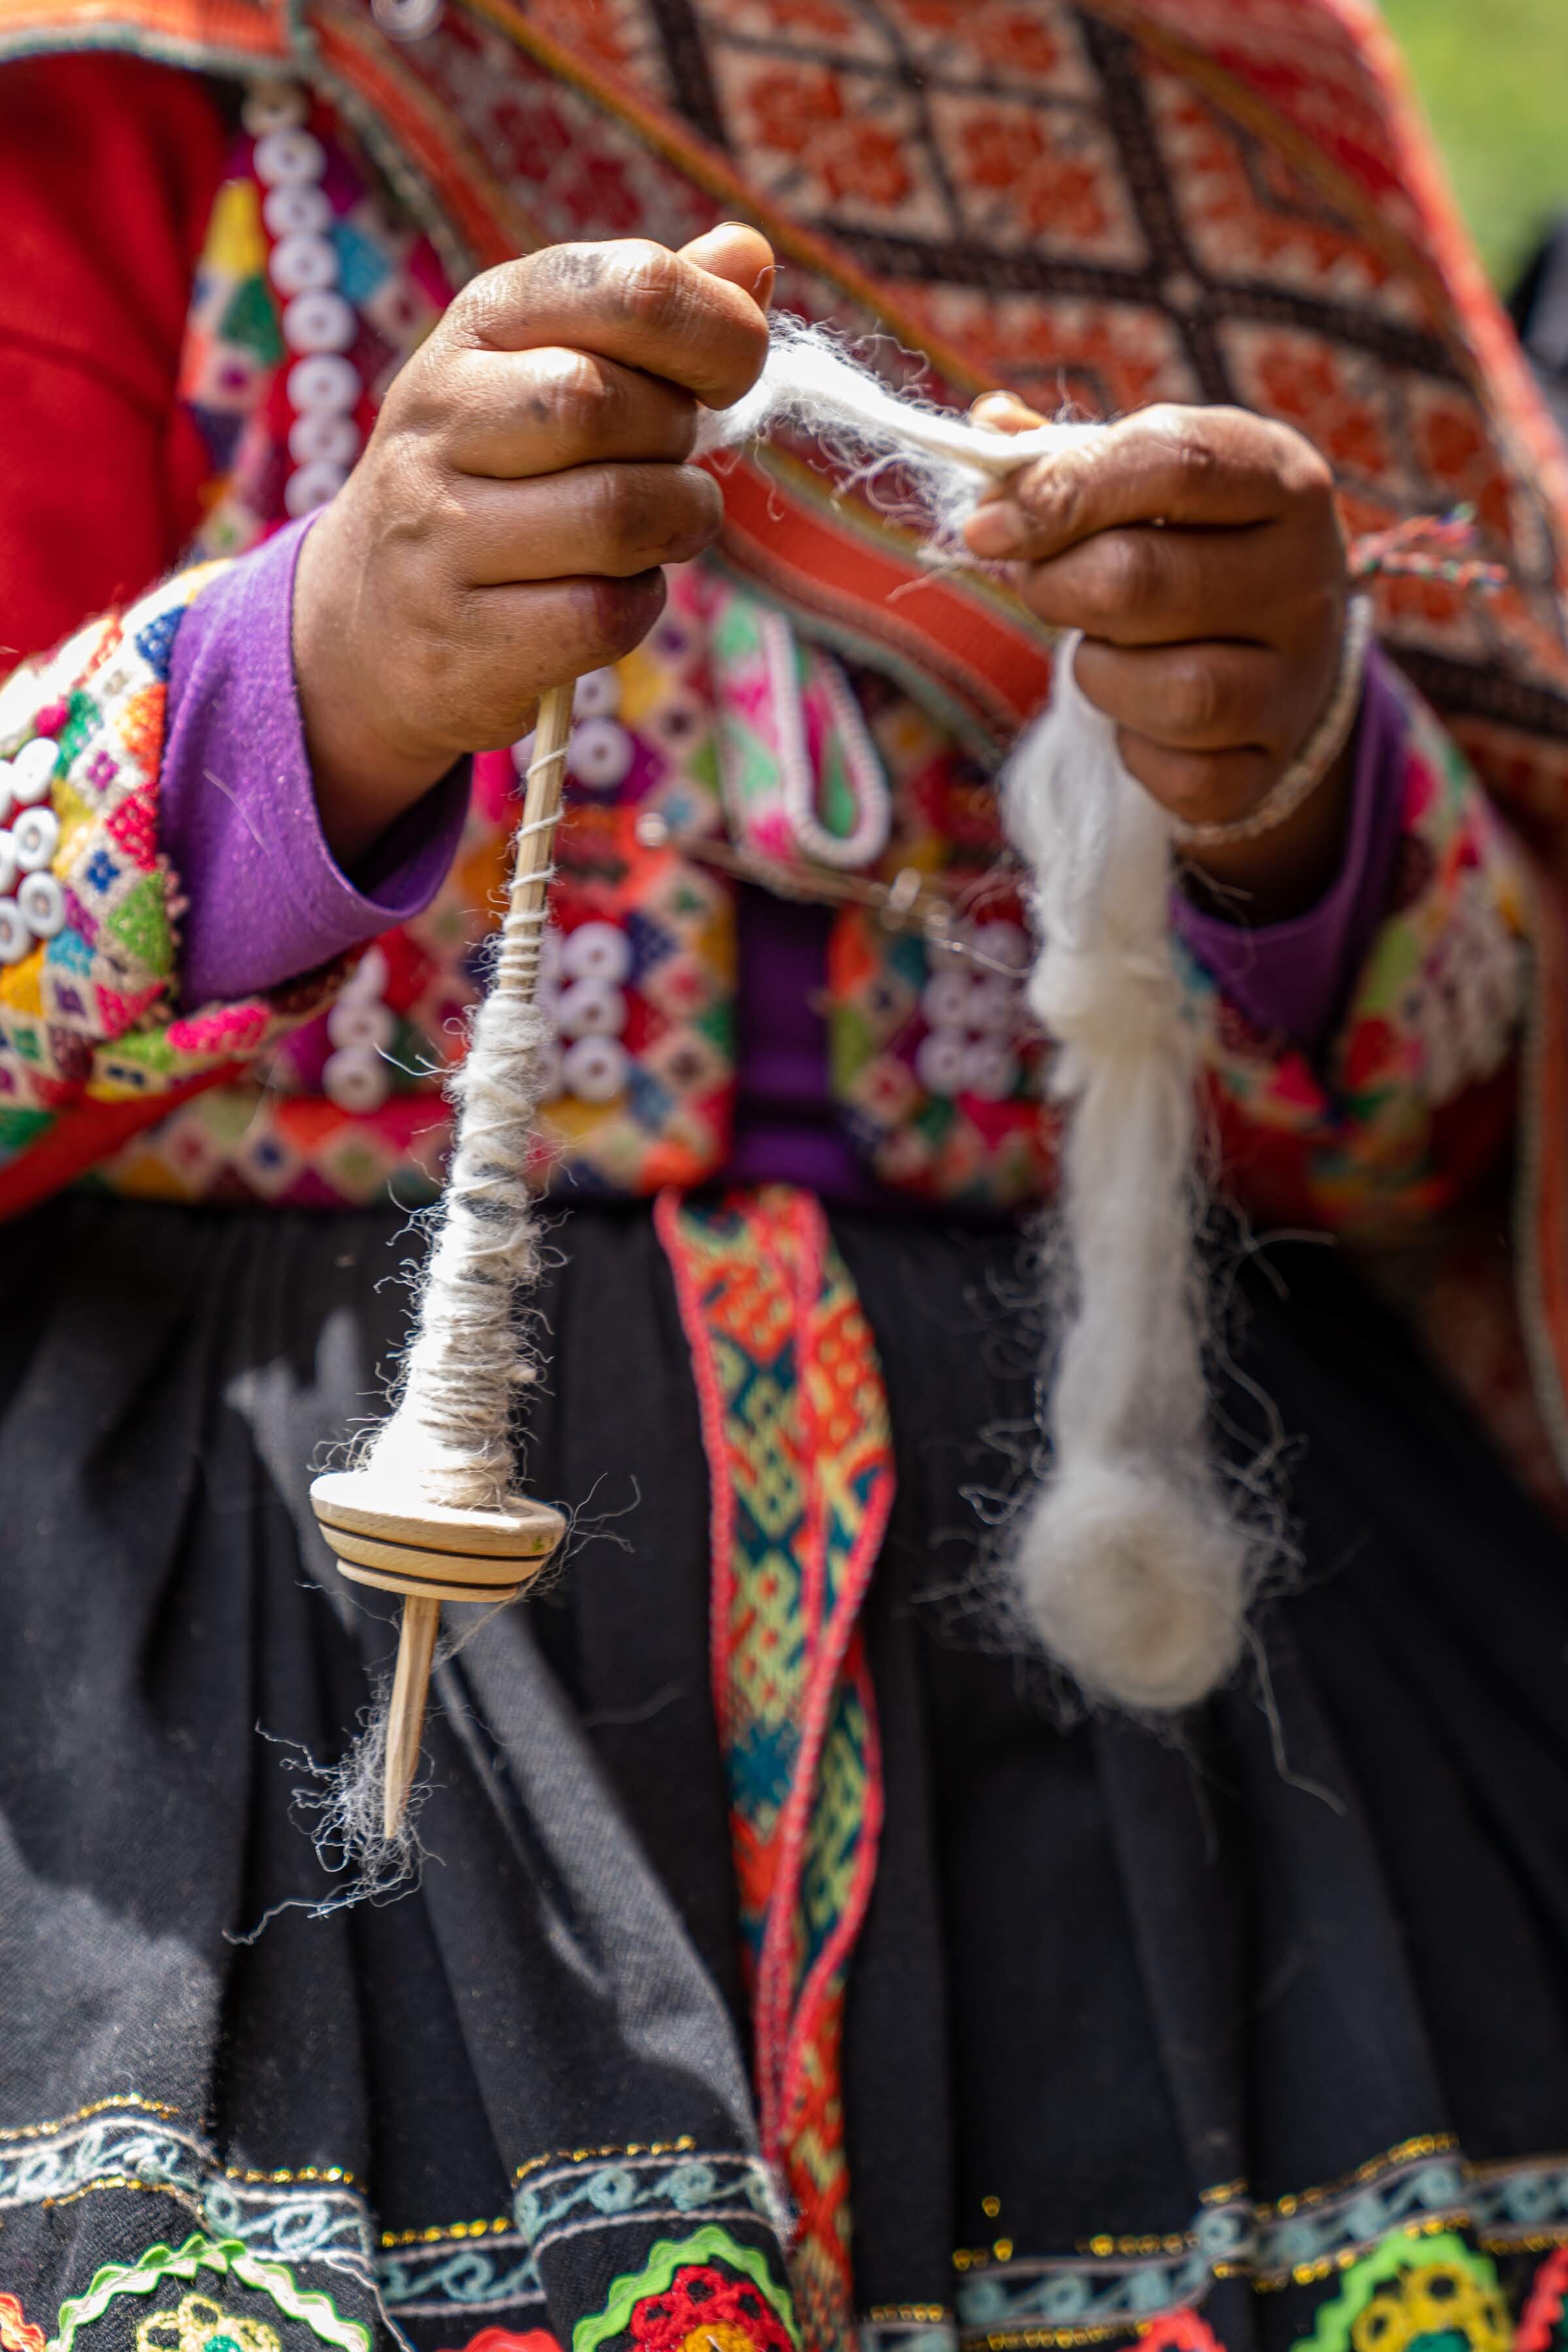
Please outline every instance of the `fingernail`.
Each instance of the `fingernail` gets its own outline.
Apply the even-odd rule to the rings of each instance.
[[[965,526],[965,536],[972,551],[983,557],[1001,559],[1015,554],[1026,542],[1028,528],[1024,512],[1009,499],[991,500],[977,509]]]
[[[776,265],[769,264],[761,274],[753,289],[753,299],[764,311],[772,305],[776,278]]]

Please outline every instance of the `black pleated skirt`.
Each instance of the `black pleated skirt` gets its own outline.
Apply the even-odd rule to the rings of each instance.
[[[576,1514],[569,1559],[545,1592],[490,1620],[438,1674],[421,1883],[397,1897],[325,1912],[341,1884],[312,1847],[309,1807],[395,1647],[392,1603],[334,1577],[309,1517],[308,1474],[377,1401],[406,1304],[395,1275],[413,1246],[389,1217],[168,1210],[83,1200],[52,1205],[5,1231],[0,1304],[0,2325],[43,2329],[102,2272],[196,2230],[329,2278],[336,2308],[436,2352],[494,2325],[563,2332],[596,2292],[586,2226],[546,2257],[517,2225],[519,2177],[564,2151],[690,2146],[747,2163],[753,2137],[725,1780],[709,1692],[709,1488],[691,1373],[668,1270],[644,1208],[582,1207],[563,1217],[546,1300],[553,1361],[530,1439],[529,1486]],[[1247,1289],[1241,1364],[1283,1420],[1300,1570],[1258,1615],[1256,1655],[1233,1688],[1163,1735],[1074,1708],[1043,1663],[1007,1653],[985,1604],[986,1518],[1026,1455],[1035,1354],[1015,1234],[858,1213],[833,1222],[882,1355],[896,1437],[899,1496],[864,1621],[884,1750],[887,1809],[876,1890],[850,1972],[844,2076],[857,2291],[868,2337],[1068,2345],[1129,2336],[1152,2312],[1195,2306],[1224,2342],[1371,2346],[1342,2283],[1386,2238],[1455,2252],[1453,2340],[1489,2352],[1486,2248],[1515,2301],[1568,2228],[1568,1566],[1563,1546],[1331,1250],[1284,1250]],[[148,2305],[109,2300],[93,2340],[131,2347]],[[233,2274],[234,2308],[279,2325],[279,2307]]]

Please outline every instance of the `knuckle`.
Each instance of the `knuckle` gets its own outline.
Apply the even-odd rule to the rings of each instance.
[[[1088,457],[1070,446],[1049,463],[1038,460],[1009,478],[1005,496],[1024,512],[1039,542],[1046,550],[1071,543],[1078,536],[1088,478]]]
[[[482,272],[459,290],[448,306],[437,334],[461,345],[486,346],[500,341],[502,320],[515,306],[525,264],[511,261]]]
[[[1165,788],[1163,796],[1173,814],[1189,822],[1227,821],[1239,813],[1236,780],[1222,759],[1214,754],[1189,752],[1173,755],[1164,767],[1163,779]]]
[[[568,352],[551,361],[546,378],[547,398],[555,426],[574,442],[592,444],[605,436],[614,415],[615,397],[605,372],[586,354]]]
[[[1105,575],[1101,596],[1102,610],[1109,614],[1142,618],[1157,601],[1162,584],[1161,551],[1149,534],[1134,531],[1118,531],[1108,534],[1105,543]]]
[[[582,647],[582,667],[601,667],[622,657],[638,645],[662,609],[666,589],[661,572],[652,570],[624,580],[593,577],[573,583],[569,592],[574,632]]]
[[[1225,719],[1227,698],[1225,682],[1215,663],[1201,658],[1184,658],[1173,666],[1165,696],[1168,718],[1175,730],[1186,736],[1208,734]]]
[[[620,562],[644,564],[684,560],[707,543],[722,515],[722,491],[708,476],[692,468],[672,466],[616,468],[595,491],[596,543]]]
[[[686,268],[670,250],[649,240],[629,240],[622,250],[616,273],[615,298],[622,315],[634,326],[657,334],[678,321],[684,308]]]
[[[1222,462],[1211,436],[1212,428],[1200,417],[1188,411],[1172,434],[1168,446],[1171,459],[1185,497],[1191,499],[1200,499],[1215,479]]]
[[[591,481],[588,493],[589,526],[595,546],[614,556],[623,556],[645,544],[649,535],[650,500],[647,486],[634,467],[609,468]]]
[[[1320,449],[1295,428],[1277,424],[1273,428],[1275,470],[1283,490],[1295,503],[1324,509],[1332,503],[1335,493],[1335,480],[1331,466]]]

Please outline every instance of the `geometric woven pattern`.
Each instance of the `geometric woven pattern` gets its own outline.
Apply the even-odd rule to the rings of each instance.
[[[894,1482],[886,1400],[870,1330],[814,1197],[776,1185],[701,1207],[664,1193],[656,1215],[672,1267],[697,1382],[712,1495],[713,1700],[730,1780],[731,1833],[754,2028],[756,2077],[763,2153],[782,2168],[802,2224],[792,2266],[796,2305],[808,2345],[827,2348],[851,2340],[850,2202],[838,2070],[846,1971],[873,1881],[882,1803],[873,1692],[857,1620],[891,1508]]]

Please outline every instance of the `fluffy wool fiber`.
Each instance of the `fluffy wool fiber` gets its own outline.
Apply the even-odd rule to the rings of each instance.
[[[936,553],[954,553],[959,526],[984,493],[1028,463],[1058,454],[1068,441],[1103,428],[1047,423],[1016,436],[998,434],[910,394],[897,394],[852,357],[833,331],[781,313],[773,320],[767,359],[752,393],[728,409],[703,415],[694,453],[700,456],[743,445],[782,429],[807,438],[832,462],[839,478],[876,493],[892,478],[898,486],[885,501],[909,510]]]
[[[1203,1286],[1194,1237],[1202,1202],[1195,1168],[1195,1042],[1173,957],[1169,926],[1171,858],[1169,821],[1121,762],[1112,723],[1086,701],[1073,677],[1074,636],[1059,647],[1051,707],[1021,739],[1003,777],[1009,829],[1033,870],[1033,908],[1042,945],[1027,987],[1031,1010],[1058,1045],[1052,1090],[1069,1109],[1062,1158],[1064,1255],[1044,1420],[1051,1448],[1045,1483],[1016,1516],[1013,1561],[1021,1596],[1040,1638],[1089,1694],[1140,1710],[1173,1710],[1198,1701],[1228,1675],[1239,1656],[1257,1549],[1209,1462],[1202,1344]]]

